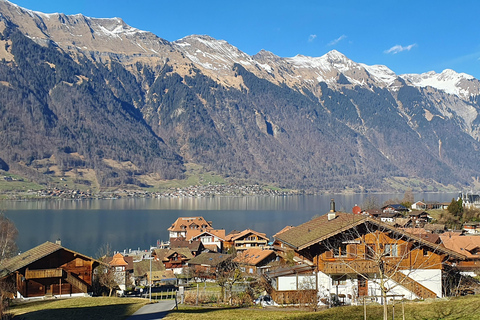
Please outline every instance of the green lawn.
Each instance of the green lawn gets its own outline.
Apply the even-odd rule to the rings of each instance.
[[[18,317],[14,319],[34,320],[41,319],[63,319],[82,320],[93,319],[124,320],[142,306],[148,303],[147,299],[125,298],[76,298],[72,299],[43,301],[22,304],[11,307],[10,311]],[[229,308],[185,307],[173,311],[164,319],[169,320],[191,320],[195,319],[210,320],[240,319],[257,320],[270,319],[274,320],[281,319],[307,320],[356,319],[363,319],[364,306],[339,307],[316,312],[302,311],[295,308],[261,308],[257,307],[245,308]],[[480,296],[469,296],[452,299],[442,299],[413,303],[405,303],[404,307],[405,313],[405,319],[421,320],[434,319],[442,320],[465,319],[480,320]],[[372,320],[382,319],[382,306],[370,305],[367,309],[367,319]],[[402,304],[397,302],[395,310],[395,319],[402,319]],[[388,319],[392,319],[392,306],[389,305]]]
[[[239,319],[258,320],[267,320],[287,319],[302,320],[363,319],[364,311],[363,306],[348,306],[334,308],[316,312],[299,311],[292,308],[240,308],[236,309],[220,308],[181,308],[177,311],[173,311],[164,319],[169,320],[190,320],[194,319],[211,320]],[[471,296],[447,300],[437,300],[425,302],[409,303],[405,303],[404,307],[405,313],[405,319],[422,320],[432,319],[445,320],[462,319],[473,320],[480,319],[480,296]],[[383,310],[382,306],[376,305],[367,306],[367,319],[372,320],[381,320],[383,316]],[[402,319],[402,305],[398,302],[395,307],[395,319]],[[392,306],[388,305],[388,319],[392,319]]]
[[[9,311],[15,315],[14,319],[33,320],[43,320],[47,319],[52,320],[60,319],[77,320],[85,320],[89,319],[104,320],[124,320],[128,316],[132,315],[138,309],[148,303],[147,299],[129,298],[97,297],[94,298],[88,297],[86,298],[77,298],[57,300],[42,301],[25,303],[10,307]]]

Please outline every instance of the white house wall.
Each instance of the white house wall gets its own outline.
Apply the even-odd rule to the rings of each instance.
[[[297,287],[297,275],[292,275],[294,276],[286,276],[278,277],[277,283],[278,285],[277,291],[281,291],[298,290],[307,289],[311,286],[313,285],[312,290],[315,286],[315,275],[298,275],[298,288]]]
[[[436,293],[437,297],[443,297],[442,282],[442,269],[417,269],[412,271],[406,270],[401,271],[406,275],[419,283],[425,287]]]
[[[344,283],[337,285],[333,285],[332,277],[322,272],[318,272],[318,290],[320,298],[343,294],[345,297],[345,303],[352,303],[356,301],[358,294],[358,280],[356,275],[352,276],[348,276]],[[412,271],[406,270],[402,272],[432,291],[436,293],[438,297],[442,297],[442,281],[441,270],[418,270]],[[392,289],[388,291],[388,295],[398,295],[397,300],[402,299],[400,296],[409,300],[419,299],[419,297],[410,291],[392,280],[386,280],[386,286]],[[368,280],[368,296],[378,296],[377,301],[380,302],[382,293],[379,285],[376,280],[375,276],[372,274]]]

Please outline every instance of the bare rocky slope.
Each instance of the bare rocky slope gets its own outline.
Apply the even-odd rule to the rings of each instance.
[[[352,61],[335,50],[321,57],[296,56],[284,59],[264,50],[253,56],[247,55],[225,41],[195,34],[171,43],[153,34],[130,27],[120,19],[93,19],[81,15],[45,14],[21,8],[5,0],[0,0],[0,166],[48,183],[51,174],[83,172],[102,186],[145,185],[142,176],[152,175],[159,179],[183,178],[186,163],[195,163],[227,177],[277,185],[282,187],[340,191],[391,190],[399,183],[427,190],[449,185],[458,188],[475,185],[480,171],[479,152],[479,98],[480,82],[471,76],[448,70],[441,73],[398,75],[384,66],[370,66]]]

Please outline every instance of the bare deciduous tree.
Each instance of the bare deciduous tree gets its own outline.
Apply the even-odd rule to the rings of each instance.
[[[362,209],[367,210],[380,209],[380,205],[379,200],[377,197],[373,195],[368,195],[370,196],[367,196],[362,204]]]
[[[3,212],[0,212],[0,267],[2,266],[5,260],[13,256],[17,253],[16,239],[18,235],[18,231],[14,223],[5,216]],[[15,287],[14,282],[7,278],[5,278],[0,280],[0,318],[2,318],[6,311],[8,306],[7,302],[7,298],[13,293]]]
[[[363,222],[321,242],[325,254],[321,256],[324,261],[322,262],[324,273],[333,275],[333,280],[339,283],[349,279],[356,284],[356,293],[351,292],[352,296],[370,296],[368,282],[374,285],[369,288],[375,288],[373,295],[377,296],[378,291],[384,306],[383,319],[387,319],[387,298],[396,292],[399,285],[421,298],[436,297],[437,293],[421,284],[428,280],[442,281],[441,273],[431,271],[435,269],[442,270],[447,255],[444,249],[440,245],[422,238],[404,232],[379,221],[368,219]],[[418,270],[427,270],[420,275]]]
[[[114,290],[118,288],[118,284],[115,278],[115,273],[113,269],[109,266],[108,261],[112,254],[112,250],[110,245],[108,243],[99,248],[97,255],[97,259],[102,262],[95,270],[95,279],[97,284],[99,288],[97,288],[98,293],[102,292],[102,287],[109,289],[109,296],[111,296]]]
[[[225,297],[228,295],[227,299],[231,302],[232,292],[233,285],[237,282],[243,278],[242,273],[237,262],[234,261],[232,257],[221,262],[217,265],[215,274],[216,276],[216,280],[217,284],[221,287],[221,296]]]

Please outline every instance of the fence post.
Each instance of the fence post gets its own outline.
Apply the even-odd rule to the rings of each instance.
[[[367,320],[367,316],[366,303],[365,296],[363,297],[364,313],[364,320]]]
[[[196,298],[196,305],[198,305],[198,301],[199,289],[199,284],[197,283]]]

